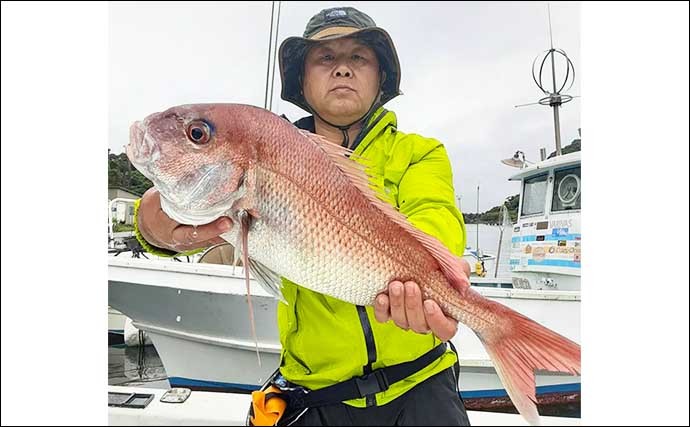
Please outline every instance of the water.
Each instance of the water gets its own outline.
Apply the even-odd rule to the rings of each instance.
[[[131,386],[138,386],[150,388],[169,389],[170,387],[162,362],[154,346],[150,345],[134,347],[127,347],[124,345],[112,345],[108,347],[108,385]]]

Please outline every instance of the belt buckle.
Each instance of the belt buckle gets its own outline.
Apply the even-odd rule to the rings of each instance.
[[[374,372],[355,378],[355,383],[361,398],[362,397],[372,395],[387,390],[389,387],[389,383],[385,373],[378,371],[374,371]]]

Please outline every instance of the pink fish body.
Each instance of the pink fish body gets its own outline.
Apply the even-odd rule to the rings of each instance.
[[[534,369],[580,374],[580,346],[501,304],[487,299],[472,289],[455,256],[436,239],[415,228],[393,207],[383,200],[381,191],[372,187],[365,167],[349,158],[351,153],[319,136],[299,130],[287,121],[263,109],[238,104],[200,104],[175,107],[132,124],[127,152],[132,163],[160,190],[162,209],[177,222],[199,225],[210,222],[222,215],[231,217],[236,225],[224,238],[240,249],[255,278],[280,298],[280,276],[313,290],[358,305],[373,305],[375,297],[393,280],[417,281],[425,299],[434,299],[446,314],[470,327],[484,344],[511,399],[523,416],[534,425],[539,421],[536,405]]]

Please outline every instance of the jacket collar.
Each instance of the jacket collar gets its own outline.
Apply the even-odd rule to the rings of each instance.
[[[356,139],[353,144],[355,153],[362,153],[370,143],[389,126],[397,129],[397,119],[395,113],[381,107],[372,114],[367,123]],[[306,116],[294,122],[294,125],[299,128],[310,132],[315,133],[315,124],[313,116]]]

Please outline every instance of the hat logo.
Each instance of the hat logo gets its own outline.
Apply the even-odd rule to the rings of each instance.
[[[340,9],[336,9],[334,10],[328,11],[325,16],[327,19],[331,19],[336,18],[347,16],[347,12],[344,10]]]

